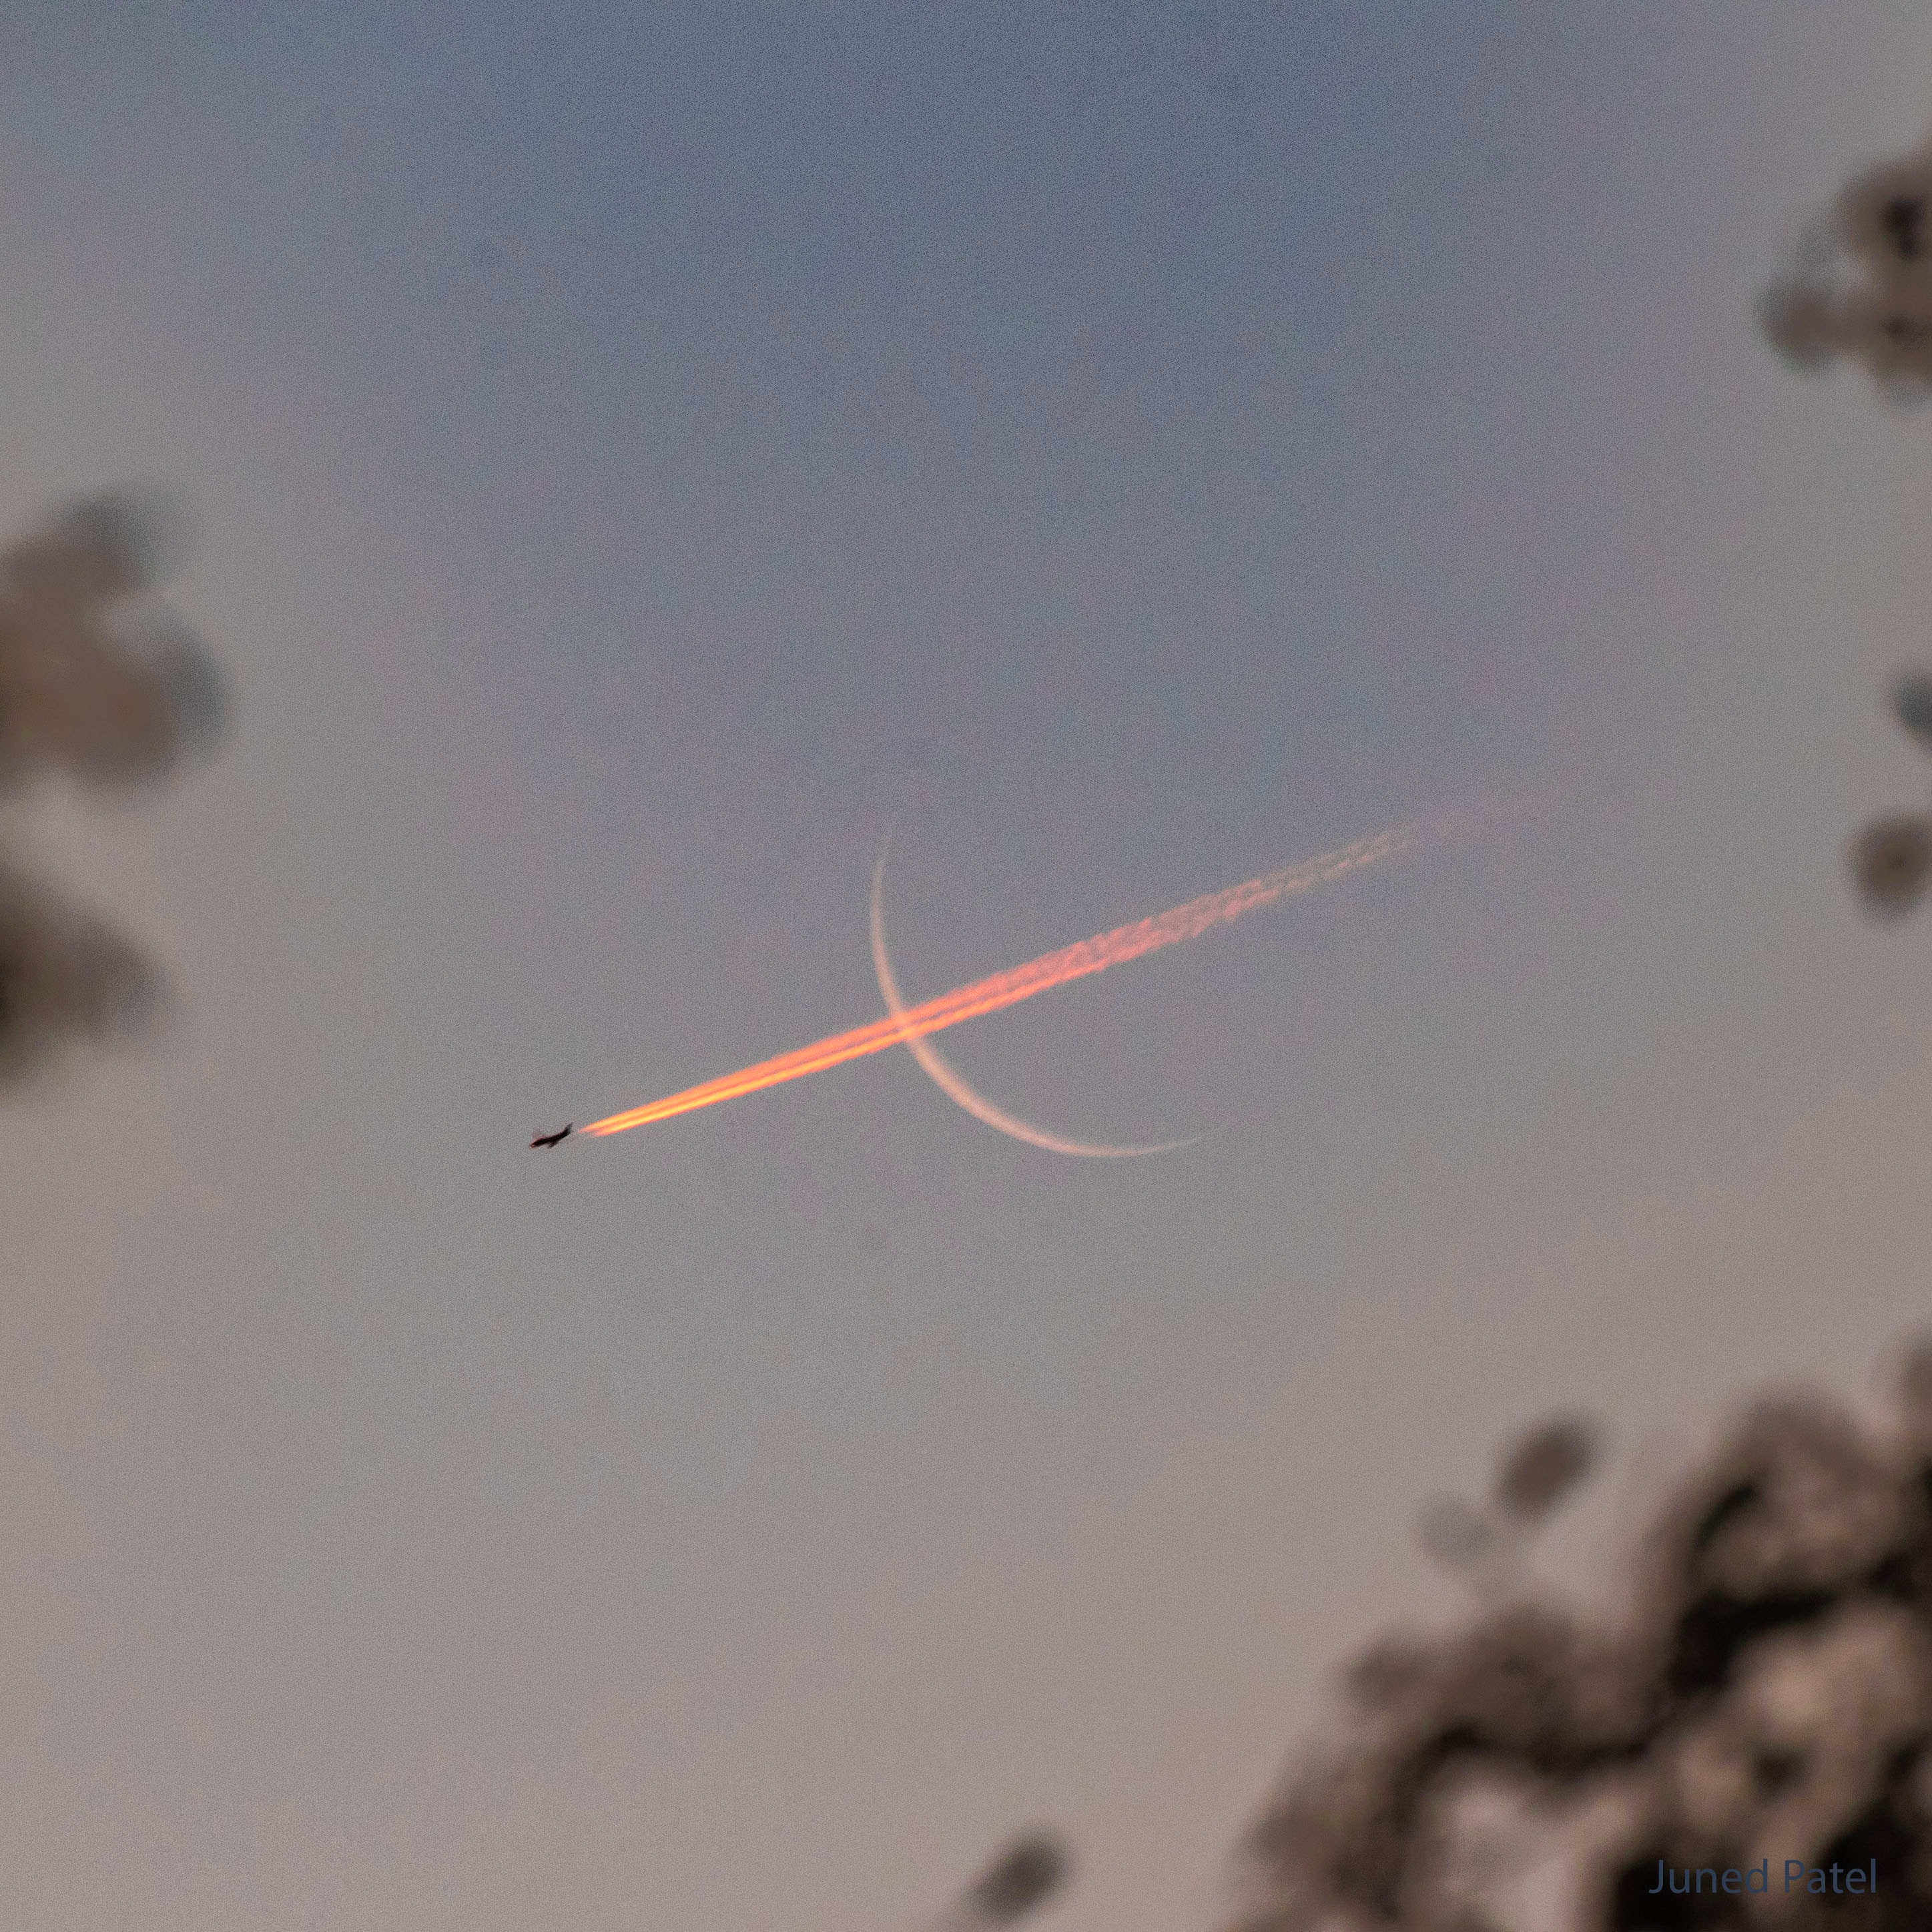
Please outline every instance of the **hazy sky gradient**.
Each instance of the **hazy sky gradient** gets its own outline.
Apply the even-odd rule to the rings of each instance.
[[[1064,1825],[1080,1866],[1054,1928],[1149,1932],[1212,1922],[1223,1853],[1348,1645],[1396,1606],[1444,1606],[1407,1530],[1424,1496],[1480,1480],[1500,1435],[1557,1405],[1604,1412],[1632,1484],[1652,1442],[1688,1448],[1742,1382],[1823,1370],[1853,1386],[1924,1312],[1932,930],[1864,924],[1840,854],[1867,817],[1922,802],[1932,771],[1882,710],[1889,674],[1932,658],[1928,417],[1886,410],[1852,372],[1804,381],[1758,338],[1750,305],[1809,208],[1932,120],[1932,38],[1908,5],[683,8],[333,3],[16,8],[0,30],[0,529],[128,476],[177,487],[199,532],[176,598],[235,676],[235,731],[223,758],[149,811],[37,800],[11,835],[170,962],[184,998],[175,1037],[6,1111],[0,1922],[34,1928],[890,1928],[915,1922],[1028,1820]],[[1014,1144],[964,1116],[898,1052],[621,1138],[533,1156],[524,1142],[873,1018],[869,868],[889,826],[888,932],[911,1000],[1407,818],[1533,781],[1548,808],[946,1036],[966,1076],[1021,1117],[1097,1141],[1214,1136],[1156,1160],[1081,1163]],[[1580,1565],[1616,1529],[1613,1480],[1558,1551]]]

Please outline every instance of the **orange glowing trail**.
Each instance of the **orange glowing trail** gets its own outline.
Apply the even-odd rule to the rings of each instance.
[[[615,1134],[787,1082],[1002,1009],[1058,986],[1190,939],[1279,898],[1310,890],[1446,833],[1452,821],[1413,822],[1354,842],[1328,854],[1201,898],[1166,913],[1061,949],[878,1021],[590,1124],[580,1131],[593,1136]]]

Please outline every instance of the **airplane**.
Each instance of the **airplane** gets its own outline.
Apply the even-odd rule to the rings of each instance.
[[[541,1148],[547,1149],[553,1148],[572,1132],[574,1123],[555,1133],[547,1136],[539,1134],[530,1144],[532,1149]]]

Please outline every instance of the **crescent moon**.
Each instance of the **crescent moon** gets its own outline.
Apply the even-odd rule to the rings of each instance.
[[[1054,1134],[1015,1118],[976,1091],[927,1037],[907,1030],[901,1036],[922,1070],[947,1096],[970,1114],[1000,1132],[1034,1146],[1063,1154],[1090,1158],[1130,1158],[1178,1149],[1192,1144],[1186,1140],[1149,1145],[1114,1145],[1084,1142]],[[883,847],[874,870],[871,904],[870,928],[872,956],[881,994],[893,1018],[899,1018],[906,1010],[887,952],[883,920],[883,876],[887,850]]]

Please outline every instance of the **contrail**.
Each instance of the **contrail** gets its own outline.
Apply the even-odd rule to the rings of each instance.
[[[1327,854],[1196,899],[1170,911],[1070,946],[873,1022],[590,1124],[582,1132],[595,1136],[612,1135],[770,1088],[1002,1009],[1052,988],[1197,937],[1282,898],[1305,892],[1449,834],[1459,819],[1411,822],[1360,840]]]
[[[1142,1146],[1088,1143],[1052,1133],[1010,1115],[974,1088],[930,1041],[916,1031],[906,1030],[900,1036],[920,1066],[950,1098],[970,1114],[1000,1132],[1046,1150],[1088,1158],[1129,1158],[1182,1148],[1192,1143],[1186,1140]],[[907,1012],[887,950],[884,926],[883,882],[887,848],[883,847],[874,869],[870,916],[870,936],[875,973],[890,1014],[898,1018]]]

